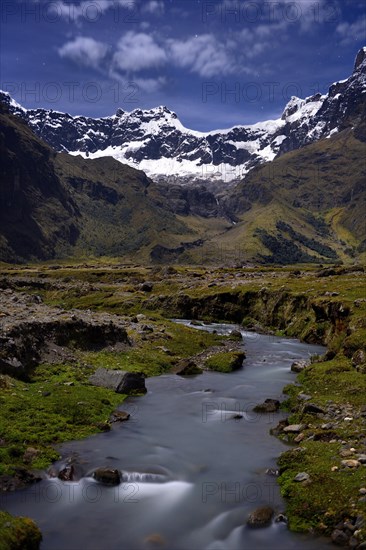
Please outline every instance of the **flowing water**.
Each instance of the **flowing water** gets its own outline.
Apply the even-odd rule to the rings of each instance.
[[[324,348],[301,343],[296,340],[243,332],[247,356],[243,369],[230,374],[208,373],[193,377],[170,375],[147,379],[147,396],[129,398],[120,408],[131,413],[128,423],[114,424],[111,432],[63,445],[61,451],[64,458],[76,453],[85,475],[77,482],[69,483],[54,479],[46,479],[26,490],[1,496],[1,504],[10,512],[35,518],[43,533],[42,550],[141,550],[151,548],[163,548],[171,550],[321,550],[329,548],[329,542],[290,533],[283,523],[274,523],[268,528],[253,530],[245,526],[247,515],[256,507],[268,504],[278,512],[285,510],[275,478],[265,472],[269,468],[276,468],[276,457],[287,448],[281,441],[269,435],[269,429],[284,417],[283,413],[257,414],[252,412],[253,406],[267,398],[282,399],[282,387],[296,379],[289,369],[293,360],[324,352]],[[124,481],[118,487],[106,487],[94,481],[89,475],[96,468],[105,466],[121,469]],[[212,324],[201,328],[225,333],[233,329],[232,325]]]

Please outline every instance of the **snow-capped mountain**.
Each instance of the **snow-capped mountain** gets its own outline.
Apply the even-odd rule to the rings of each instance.
[[[10,111],[26,120],[33,131],[57,151],[93,158],[111,156],[124,163],[144,171],[156,181],[173,181],[177,183],[233,183],[241,179],[250,170],[257,165],[322,138],[328,137],[365,116],[366,84],[366,46],[357,53],[353,74],[348,78],[331,85],[327,94],[319,94],[303,99],[292,97],[279,119],[204,133],[188,129],[183,126],[175,113],[163,106],[148,110],[136,109],[129,113],[120,109],[113,116],[95,119],[81,116],[74,116],[56,111],[41,109],[26,109],[17,103],[5,92],[0,92],[0,100],[8,105]]]

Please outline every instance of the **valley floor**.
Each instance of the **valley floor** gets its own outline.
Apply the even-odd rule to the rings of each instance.
[[[235,337],[223,337],[173,323],[170,319],[179,318],[238,323],[247,330],[264,331],[326,345],[328,350],[324,356],[312,358],[311,364],[302,368],[297,383],[284,388],[285,398],[281,407],[289,413],[289,418],[275,429],[275,434],[295,446],[279,458],[281,492],[286,499],[289,529],[331,536],[335,543],[364,549],[366,538],[366,487],[365,483],[366,445],[366,317],[365,272],[363,267],[244,268],[236,269],[173,266],[143,267],[102,262],[94,264],[9,266],[3,265],[0,271],[0,427],[0,486],[2,490],[14,490],[38,479],[41,474],[58,456],[57,445],[67,440],[79,439],[96,432],[109,430],[113,412],[126,396],[89,384],[90,375],[99,367],[137,372],[150,376],[171,372],[199,373],[203,368],[229,372],[237,366],[238,346]],[[27,520],[10,521],[5,512],[0,512],[1,549],[37,548],[40,540],[33,524]],[[20,547],[15,541],[20,530],[25,537]],[[299,471],[307,474],[301,482],[293,481]]]

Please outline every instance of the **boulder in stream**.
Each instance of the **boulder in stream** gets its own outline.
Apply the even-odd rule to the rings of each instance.
[[[275,399],[267,398],[263,403],[256,405],[253,409],[253,411],[257,412],[270,413],[278,411],[278,410],[280,406],[280,401]]]
[[[193,361],[188,359],[180,362],[179,366],[180,370],[176,374],[182,376],[192,375],[203,374],[203,370]]]
[[[113,390],[117,393],[125,394],[129,395],[133,394],[146,393],[145,376],[143,373],[136,373],[118,370],[111,370],[102,368],[98,368],[93,375],[88,378],[91,385],[107,388]]]
[[[274,515],[274,510],[269,506],[263,506],[256,509],[252,512],[250,514],[247,521],[247,526],[251,528],[260,528],[268,526],[271,522]]]
[[[115,485],[119,485],[121,481],[121,475],[120,471],[116,469],[106,468],[99,468],[93,472],[93,476],[95,480],[106,485],[114,486]]]
[[[302,372],[305,368],[309,366],[309,362],[305,360],[301,359],[302,360],[297,360],[292,363],[291,367],[291,371],[297,373],[298,373]]]
[[[124,411],[115,410],[111,415],[110,420],[110,422],[121,422],[128,421],[130,418],[130,414]]]
[[[58,474],[58,478],[63,481],[69,481],[67,482],[73,481],[75,480],[74,471],[74,466],[72,465],[67,465],[69,466],[65,466]]]

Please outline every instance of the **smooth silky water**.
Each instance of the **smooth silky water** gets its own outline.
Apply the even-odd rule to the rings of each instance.
[[[289,365],[295,360],[324,352],[324,348],[278,337],[242,332],[247,356],[243,369],[229,374],[208,372],[192,377],[169,375],[146,379],[148,393],[142,397],[128,398],[120,408],[131,413],[129,422],[113,424],[112,431],[61,446],[61,455],[66,458],[76,454],[85,474],[79,482],[66,483],[56,479],[46,479],[26,490],[1,496],[1,505],[13,514],[29,516],[36,520],[43,533],[42,550],[133,550],[157,547],[173,550],[308,550],[320,550],[331,547],[327,541],[290,533],[283,523],[274,523],[267,528],[253,530],[245,526],[248,515],[256,507],[268,504],[278,512],[284,512],[284,507],[275,478],[266,473],[267,468],[276,468],[276,458],[288,447],[268,432],[283,417],[283,413],[257,414],[252,411],[253,406],[267,398],[283,399],[282,390],[287,383],[296,381]],[[94,481],[90,475],[95,468],[105,466],[121,469],[124,482],[116,487],[106,487]],[[226,333],[236,327],[232,325],[213,324],[196,328]],[[242,419],[234,419],[235,415],[242,415]]]

